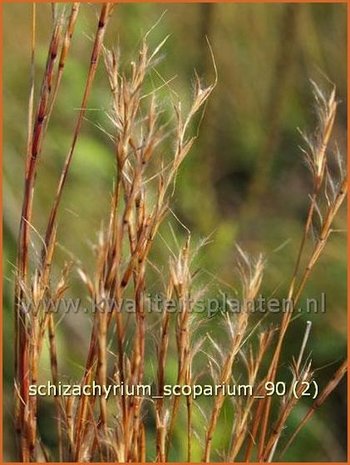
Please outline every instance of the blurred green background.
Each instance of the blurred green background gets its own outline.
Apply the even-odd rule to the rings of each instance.
[[[338,146],[345,155],[346,147],[346,4],[117,4],[109,25],[105,43],[108,47],[119,44],[123,63],[127,64],[134,58],[141,38],[166,10],[165,16],[149,37],[153,46],[170,33],[158,70],[166,80],[175,76],[172,86],[188,106],[191,95],[194,68],[208,84],[214,78],[210,54],[205,37],[209,37],[218,69],[218,84],[208,104],[197,141],[179,173],[173,207],[176,214],[191,231],[195,242],[211,234],[211,243],[201,251],[199,266],[236,287],[237,283],[233,273],[235,241],[252,253],[263,252],[269,261],[263,286],[264,295],[268,296],[277,289],[277,297],[285,295],[305,217],[311,181],[299,147],[302,141],[296,127],[312,131],[316,121],[310,78],[326,89],[330,89],[330,81],[336,84],[340,103],[335,129]],[[4,4],[3,33],[3,121],[4,301],[4,430],[5,460],[15,460],[12,406],[13,369],[12,345],[13,337],[12,302],[16,242],[22,197],[30,59],[31,6],[27,4]],[[83,260],[86,268],[91,271],[93,263],[91,244],[96,241],[96,233],[108,211],[113,169],[112,144],[97,126],[109,127],[105,112],[110,109],[110,95],[104,66],[101,61],[93,88],[86,119],[77,147],[60,213],[57,269],[70,254]],[[344,207],[334,225],[340,232],[333,235],[304,295],[318,298],[323,291],[327,293],[327,313],[303,316],[295,321],[287,339],[283,370],[288,373],[288,361],[298,350],[306,319],[312,319],[313,327],[309,344],[318,382],[322,387],[346,354],[346,212]],[[58,99],[52,117],[39,166],[35,201],[34,224],[39,232],[43,231],[60,168],[70,143],[73,127],[80,104],[92,46],[91,39],[95,31],[98,5],[82,5]],[[309,423],[284,459],[295,461],[346,461],[346,384],[344,380],[325,405]],[[64,361],[60,368],[67,377],[80,376],[91,321],[84,314],[64,319],[59,330],[59,350]],[[44,67],[51,26],[51,8],[49,4],[37,4],[37,87]],[[49,418],[52,407],[43,401],[40,429],[47,445],[55,439]],[[153,253],[166,264],[168,252],[161,240]],[[302,402],[288,423],[295,426],[307,405]],[[71,279],[73,292],[79,294],[80,285],[76,273]],[[178,461],[182,458],[181,441],[183,431],[177,433]],[[185,237],[184,231],[174,219],[169,218],[178,235]],[[222,422],[222,435],[228,437],[229,431]],[[43,368],[48,371],[48,363],[44,359]],[[163,228],[165,237],[168,230],[166,223]]]

